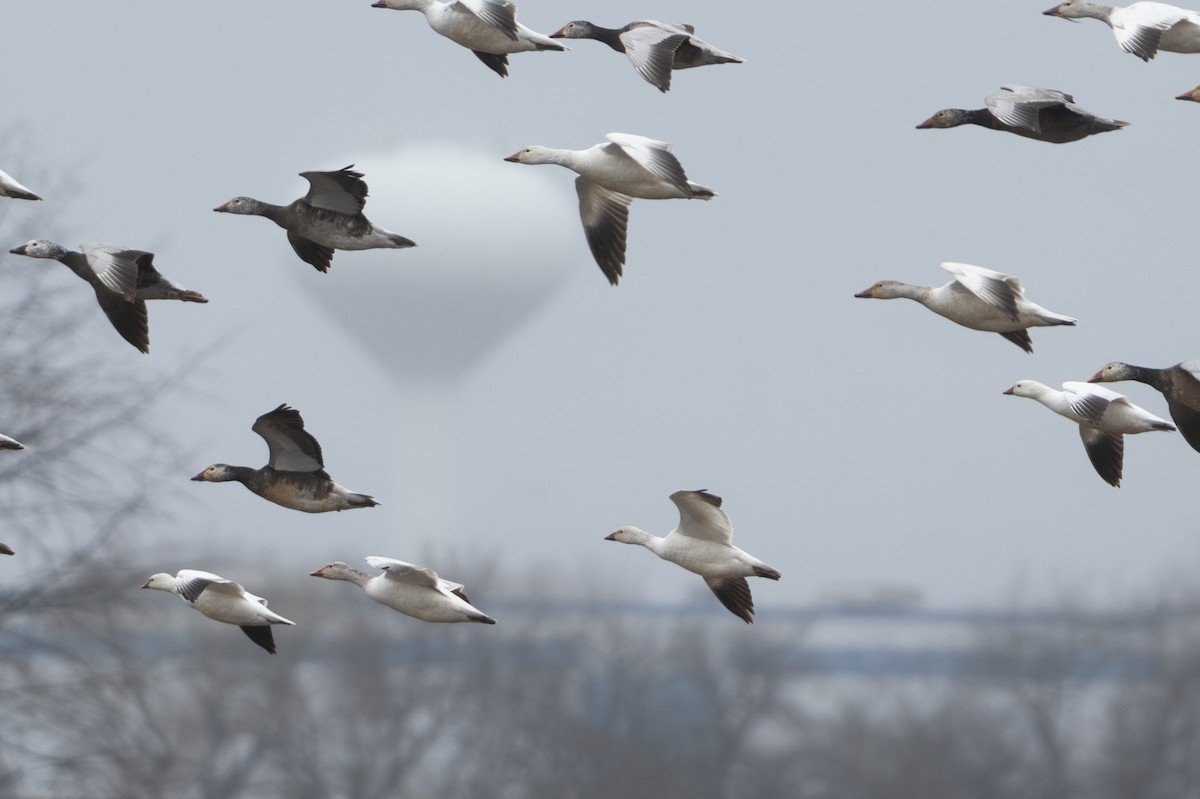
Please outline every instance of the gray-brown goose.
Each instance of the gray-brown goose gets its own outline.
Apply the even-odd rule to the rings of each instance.
[[[353,164],[339,170],[301,172],[311,187],[306,195],[285,206],[279,206],[242,196],[236,197],[213,209],[217,212],[266,217],[287,231],[288,240],[298,256],[321,272],[328,272],[335,250],[360,250],[384,248],[404,248],[416,246],[413,240],[374,225],[363,213],[368,192],[362,173],[352,170]]]
[[[1077,141],[1094,134],[1120,129],[1129,123],[1094,115],[1075,105],[1072,96],[1059,91],[1015,84],[1001,85],[1003,93],[986,97],[984,109],[968,110],[951,108],[940,110],[916,127],[920,129],[949,128],[970,124],[1012,133],[1024,137],[1052,143],[1067,143]]]
[[[91,285],[95,292],[97,301],[113,326],[124,339],[143,353],[149,352],[148,319],[144,300],[171,299],[189,302],[206,303],[207,299],[198,293],[179,286],[160,274],[153,266],[154,253],[126,248],[114,244],[94,243],[81,245],[82,252],[72,251],[57,243],[46,240],[32,240],[8,252],[34,258],[58,260]]]
[[[665,93],[670,90],[672,71],[710,65],[729,63],[743,63],[743,59],[721,50],[694,36],[694,27],[690,25],[676,25],[653,20],[634,21],[618,29],[605,28],[583,20],[568,23],[552,34],[550,38],[592,39],[605,43],[614,50],[625,54],[643,79]]]
[[[376,506],[378,502],[371,496],[350,491],[334,482],[324,468],[321,447],[315,438],[306,431],[299,411],[282,404],[274,410],[259,417],[251,428],[266,441],[269,449],[268,464],[258,469],[224,464],[211,465],[190,479],[194,481],[220,482],[237,481],[259,496],[283,507],[309,513],[318,513]]]

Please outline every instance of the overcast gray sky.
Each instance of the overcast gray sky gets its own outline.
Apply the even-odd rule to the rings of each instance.
[[[139,356],[95,312],[93,347],[126,350],[129,369],[164,370],[219,341],[226,342],[158,412],[196,462],[178,477],[177,517],[157,534],[173,562],[156,558],[149,569],[215,568],[245,582],[373,554],[423,561],[469,584],[474,563],[619,584],[635,596],[674,601],[696,592],[699,579],[601,537],[627,523],[665,534],[678,519],[667,495],[679,488],[706,488],[723,496],[741,546],[784,572],[781,583],[753,586],[759,609],[812,600],[828,587],[878,583],[914,585],[933,603],[991,604],[1017,585],[1048,595],[1064,585],[1118,600],[1197,565],[1197,525],[1190,513],[1200,458],[1176,433],[1127,439],[1124,487],[1113,490],[1092,471],[1073,425],[1030,401],[1000,395],[1018,379],[1083,380],[1110,359],[1160,367],[1200,355],[1191,160],[1200,108],[1171,98],[1200,81],[1200,58],[1166,53],[1147,65],[1119,50],[1105,26],[1042,17],[1047,1],[971,5],[941,0],[858,9],[836,4],[526,0],[519,21],[546,34],[574,18],[615,26],[645,16],[682,22],[747,63],[680,72],[666,97],[639,79],[626,59],[596,41],[569,42],[572,52],[514,54],[504,81],[412,13],[372,9],[368,0],[273,0],[190,3],[6,2],[6,121],[25,137],[1,166],[36,191],[38,174],[70,173],[79,194],[45,199],[65,244],[106,240],[155,251],[162,272],[211,298],[209,305],[152,304],[151,356]],[[625,280],[611,289],[592,260],[578,222],[572,172],[500,161],[525,144],[586,148],[614,130],[671,141],[690,178],[721,193],[712,203],[637,201],[632,208]],[[367,175],[369,218],[418,242],[416,250],[339,253],[325,276],[300,261],[270,221],[213,214],[211,208],[240,193],[284,204],[306,190],[298,172],[354,164]],[[339,483],[379,497],[376,510],[309,516],[273,506],[237,486],[188,483],[209,462],[263,465],[267,449],[249,425],[282,401],[300,408]],[[852,295],[880,278],[937,284],[942,260],[966,261],[1020,276],[1032,300],[1081,320],[1077,328],[1034,329],[1032,357],[997,336],[960,329],[910,302],[857,301]],[[1062,89],[1093,113],[1130,121],[1129,128],[1064,146],[974,128],[916,131],[913,126],[941,107],[974,108],[1008,81]],[[1166,406],[1147,386],[1113,386],[1159,415]],[[66,268],[6,255],[12,269]]]

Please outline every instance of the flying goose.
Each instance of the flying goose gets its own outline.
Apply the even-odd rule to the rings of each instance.
[[[996,332],[1029,353],[1033,351],[1027,328],[1038,326],[1075,325],[1077,320],[1050,311],[1026,299],[1019,279],[990,269],[963,263],[945,262],[939,266],[955,277],[952,281],[937,287],[918,286],[891,280],[881,281],[853,296],[860,298],[892,299],[897,298],[913,299],[932,311],[965,327],[988,332]]]
[[[1160,2],[1139,1],[1125,7],[1116,7],[1096,4],[1085,0],[1066,0],[1042,13],[1046,15],[1074,21],[1087,18],[1099,19],[1110,27],[1121,49],[1148,62],[1160,51],[1183,53],[1200,53],[1200,13]]]
[[[1091,135],[1122,128],[1129,123],[1097,116],[1075,105],[1073,97],[1060,91],[1015,84],[1001,85],[1003,93],[986,97],[984,109],[969,110],[949,108],[938,111],[928,119],[918,125],[916,129],[949,128],[970,124],[1012,133],[1029,138],[1052,143],[1065,143],[1077,141]]]
[[[282,404],[275,409],[259,417],[251,428],[265,440],[269,448],[268,464],[258,469],[224,464],[211,465],[190,479],[211,482],[238,481],[255,494],[284,507],[309,513],[317,513],[375,506],[379,504],[372,496],[352,492],[334,482],[325,470],[320,446],[316,439],[306,431],[299,411]]]
[[[369,192],[362,173],[352,170],[353,164],[339,170],[303,172],[299,174],[309,182],[310,188],[306,195],[285,206],[274,205],[243,196],[236,197],[213,209],[217,212],[266,217],[287,231],[288,240],[298,256],[321,272],[327,272],[331,264],[334,250],[360,250],[384,248],[404,248],[416,246],[412,240],[374,225],[362,212]]]
[[[781,573],[732,544],[732,527],[729,518],[721,509],[722,499],[704,490],[694,491],[677,491],[669,496],[679,509],[680,519],[678,526],[664,537],[659,537],[633,526],[622,527],[604,539],[643,546],[661,558],[702,576],[705,582],[724,606],[737,617],[749,624],[753,623],[754,605],[745,577],[754,576],[777,580],[781,578]]]
[[[91,285],[100,306],[117,332],[128,342],[144,354],[149,352],[148,318],[144,300],[173,299],[188,302],[207,303],[207,299],[197,292],[180,287],[158,272],[153,265],[154,253],[124,248],[117,244],[95,243],[81,245],[82,252],[71,251],[59,244],[37,238],[8,252],[34,258],[58,260]]]
[[[371,7],[398,10],[417,10],[424,14],[430,27],[436,32],[473,52],[483,64],[503,78],[507,76],[508,54],[531,51],[565,51],[565,47],[546,36],[530,29],[516,21],[517,6],[506,0],[457,0],[453,2],[440,2],[436,0],[377,0]]]
[[[584,150],[555,149],[538,145],[527,147],[505,158],[509,162],[529,164],[558,164],[579,173],[576,183],[581,218],[588,243],[597,264],[614,287],[623,273],[629,206],[635,198],[654,199],[678,198],[708,200],[717,196],[715,191],[689,181],[670,144],[633,134],[609,133],[606,141]]]
[[[364,560],[373,567],[382,570],[383,574],[371,576],[340,561],[333,562],[310,573],[310,576],[351,582],[363,589],[369,598],[402,613],[424,621],[443,623],[472,622],[495,624],[495,620],[472,606],[465,595],[463,585],[442,579],[431,569],[384,557],[368,556]]]
[[[744,63],[742,59],[725,52],[694,36],[694,27],[690,25],[676,25],[652,20],[634,21],[618,29],[605,28],[580,19],[569,23],[550,35],[551,38],[592,39],[603,42],[618,52],[626,54],[641,77],[664,93],[669,92],[672,71],[715,64],[732,63]]]
[[[191,607],[206,616],[217,621],[237,625],[253,642],[273,655],[277,653],[270,624],[295,625],[291,621],[268,609],[266,600],[246,591],[242,585],[205,571],[185,569],[172,576],[167,573],[155,573],[141,588],[159,590],[177,595]]]
[[[1034,399],[1056,413],[1076,422],[1087,453],[1098,474],[1112,486],[1119,487],[1123,468],[1123,435],[1155,431],[1175,431],[1174,425],[1133,404],[1124,396],[1105,388],[1084,382],[1073,381],[1063,382],[1061,391],[1032,380],[1023,380],[1001,393]]]

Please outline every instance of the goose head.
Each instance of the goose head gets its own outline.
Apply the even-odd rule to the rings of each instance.
[[[633,526],[624,526],[605,537],[605,540],[629,544],[644,544],[652,536],[645,531]]]
[[[235,480],[232,468],[226,464],[213,464],[206,468],[201,472],[190,479],[193,481],[221,482]]]
[[[1096,373],[1088,379],[1088,383],[1105,382],[1115,382],[1134,379],[1134,368],[1128,364],[1121,362],[1110,362],[1103,367]]]
[[[857,298],[865,298],[888,299],[907,297],[909,296],[908,285],[895,280],[884,280],[878,282],[866,289],[853,295]]]
[[[47,240],[36,239],[9,250],[11,254],[23,255],[35,258],[58,259],[69,251],[61,245]]]
[[[143,589],[152,589],[173,592],[175,587],[175,577],[166,573],[156,573],[149,578],[141,587]]]
[[[507,157],[503,160],[510,162],[529,164],[536,164],[557,163],[558,150],[538,145],[526,147]]]
[[[1002,394],[1023,397],[1036,397],[1042,395],[1049,388],[1045,385],[1033,380],[1021,380],[1009,388],[1002,392]]]
[[[1062,18],[1073,22],[1085,17],[1094,16],[1095,6],[1087,0],[1065,0],[1059,4],[1043,12],[1044,15]]]
[[[241,196],[237,196],[213,209],[216,212],[228,213],[244,215],[261,215],[264,206],[261,202],[252,198]]]
[[[347,563],[340,561],[335,561],[309,573],[309,576],[320,577],[333,580],[348,580],[353,571]]]
[[[926,120],[916,126],[917,129],[950,128],[966,124],[970,121],[970,115],[966,110],[949,108],[938,111]]]
[[[596,38],[596,28],[591,22],[582,20],[574,21],[568,23],[558,30],[548,35],[551,38],[568,38],[573,39]]]

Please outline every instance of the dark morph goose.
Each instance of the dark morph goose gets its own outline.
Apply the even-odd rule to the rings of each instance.
[[[274,410],[259,417],[251,428],[267,442],[269,450],[268,464],[258,469],[224,464],[211,465],[190,479],[194,481],[220,482],[237,481],[254,493],[278,505],[309,513],[317,513],[375,506],[379,504],[372,496],[350,491],[334,482],[325,470],[320,446],[316,439],[306,431],[299,411],[282,404]]]
[[[361,172],[353,171],[351,165],[340,170],[326,171],[311,171],[300,173],[311,185],[306,195],[285,206],[275,205],[244,196],[235,197],[212,210],[217,212],[266,217],[287,231],[287,238],[298,256],[321,272],[328,272],[335,250],[358,250],[414,247],[416,242],[375,225],[362,213],[369,190]]]
[[[556,32],[550,34],[551,38],[592,39],[605,43],[614,50],[625,54],[643,79],[665,93],[670,89],[672,71],[724,63],[743,63],[743,59],[723,51],[694,36],[694,27],[690,25],[676,25],[653,20],[634,21],[618,29],[605,28],[583,20],[568,23]]]
[[[154,253],[129,249],[114,244],[96,243],[80,245],[82,252],[71,251],[59,244],[46,240],[32,240],[8,252],[35,258],[58,260],[91,285],[95,292],[97,301],[113,326],[124,339],[143,353],[149,352],[148,319],[144,300],[171,299],[188,302],[207,303],[207,299],[199,293],[179,286],[158,272],[153,265]]]
[[[1012,133],[1024,137],[1052,143],[1067,143],[1077,141],[1091,135],[1124,128],[1128,123],[1094,115],[1075,105],[1072,96],[1059,91],[1015,84],[1001,85],[1003,93],[986,97],[984,109],[969,110],[950,108],[939,111],[915,127],[919,129],[948,128],[969,124]]]

